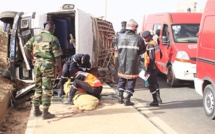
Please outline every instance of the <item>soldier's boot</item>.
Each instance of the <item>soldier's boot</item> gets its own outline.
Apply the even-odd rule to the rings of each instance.
[[[160,96],[160,90],[158,89],[156,93],[157,95],[157,99],[159,104],[162,104],[162,100]]]
[[[72,101],[76,92],[76,90],[72,88],[71,88],[68,94],[68,98],[67,99],[64,103],[66,105],[73,105],[73,101]]]
[[[134,104],[134,103],[130,101],[130,99],[132,95],[131,93],[127,93],[126,97],[125,98],[124,105],[127,106],[133,106]]]
[[[33,113],[35,117],[41,116],[42,115],[42,111],[40,111],[39,106],[34,106],[34,113]]]
[[[149,106],[159,106],[157,98],[157,94],[155,92],[154,94],[152,94],[153,100],[150,104],[149,102]]]
[[[48,108],[44,109],[43,110],[42,117],[45,121],[45,119],[50,119],[55,117],[55,114],[50,114],[52,113],[48,112]]]
[[[118,103],[121,104],[123,103],[123,99],[124,99],[123,95],[123,91],[119,91],[118,99]]]

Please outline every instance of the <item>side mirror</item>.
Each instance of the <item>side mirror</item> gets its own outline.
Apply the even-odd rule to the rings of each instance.
[[[162,44],[163,44],[167,45],[169,42],[167,36],[162,36]]]

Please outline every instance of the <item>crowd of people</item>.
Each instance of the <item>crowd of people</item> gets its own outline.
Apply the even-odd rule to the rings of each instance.
[[[152,106],[159,106],[159,104],[163,102],[162,101],[160,97],[160,92],[159,85],[157,81],[157,68],[155,63],[155,59],[158,46],[159,42],[159,30],[156,31],[156,34],[154,34],[150,31],[147,30],[142,33],[138,34],[137,31],[138,25],[136,21],[132,19],[127,22],[124,21],[120,24],[122,24],[122,30],[119,30],[121,31],[117,33],[114,43],[116,45],[118,56],[118,75],[119,79],[118,86],[118,100],[121,105],[122,102],[126,106],[134,105],[134,104],[130,99],[133,95],[135,91],[134,89],[136,84],[136,79],[138,78],[139,74],[139,68],[141,60],[143,63],[142,69],[145,71],[145,76],[149,75],[149,79],[145,80],[145,85],[150,91],[152,95],[153,101],[147,105]],[[162,53],[160,53],[160,58],[162,58]],[[127,23],[126,27],[124,27],[125,22],[126,23]],[[124,97],[124,92],[126,93],[125,98]]]
[[[53,35],[55,31],[55,24],[51,21],[47,21],[44,25],[44,30],[39,34],[34,36],[25,44],[24,49],[27,57],[30,62],[32,62],[35,76],[35,93],[33,98],[34,112],[35,117],[42,115],[43,119],[48,119],[56,117],[48,111],[51,104],[51,98],[53,94],[53,85],[56,78],[56,69],[58,75],[60,78],[60,89],[58,93],[58,97],[65,95],[64,88],[64,84],[69,80],[67,79],[72,79],[71,89],[69,90],[67,100],[62,104],[73,104],[73,99],[77,91],[84,92],[88,94],[92,95],[99,99],[101,98],[100,95],[102,91],[102,84],[100,80],[94,75],[90,72],[91,70],[90,55],[86,54],[75,54],[64,61],[63,68],[62,65],[62,61],[61,57],[63,53],[60,46],[59,41],[56,36]],[[157,80],[157,69],[155,63],[155,59],[156,47],[158,44],[158,35],[154,37],[151,31],[145,31],[141,34],[137,34],[138,23],[132,19],[127,22],[125,21],[121,22],[122,29],[118,32],[114,41],[115,47],[117,51],[118,57],[117,61],[118,75],[118,102],[127,106],[131,106],[135,104],[130,100],[135,91],[136,80],[139,76],[139,69],[140,61],[144,62],[143,63],[143,70],[145,70],[145,76],[149,74],[151,76],[145,82],[146,86],[150,91],[152,95],[153,101],[148,106],[159,106],[159,103],[162,103],[160,96],[159,86]],[[43,107],[43,111],[41,111],[39,107],[41,103]]]
[[[44,30],[39,34],[34,36],[25,44],[24,49],[27,57],[29,61],[33,64],[33,68],[35,76],[35,91],[33,99],[34,111],[34,116],[37,117],[42,115],[42,119],[48,119],[56,117],[48,111],[51,104],[51,98],[53,95],[53,87],[56,77],[56,72],[58,77],[60,75],[60,89],[58,95],[61,98],[64,94],[64,85],[67,80],[72,78],[73,80],[71,87],[69,91],[67,100],[62,104],[73,104],[72,100],[76,92],[77,91],[84,92],[88,94],[92,95],[99,99],[100,99],[100,95],[102,91],[102,84],[100,80],[94,75],[90,73],[91,68],[90,57],[88,54],[75,54],[72,56],[67,58],[64,63],[62,68],[62,61],[61,57],[63,54],[60,45],[59,41],[56,36],[53,35],[55,31],[55,24],[51,21],[47,21],[44,25]],[[40,103],[43,107],[43,111],[40,110]]]

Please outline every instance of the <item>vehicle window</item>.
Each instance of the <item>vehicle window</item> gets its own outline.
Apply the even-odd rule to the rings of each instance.
[[[161,29],[161,24],[155,24],[153,25],[153,29],[152,29],[154,34],[155,34],[157,29]]]
[[[199,30],[199,24],[174,24],[173,26],[172,24],[172,29],[174,41],[178,43],[197,43],[198,38],[197,35],[197,34]]]

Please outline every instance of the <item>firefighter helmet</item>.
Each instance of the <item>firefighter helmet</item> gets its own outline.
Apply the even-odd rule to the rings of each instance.
[[[128,21],[127,24],[127,28],[125,28],[131,30],[136,31],[138,27],[138,23],[133,19],[132,19]]]

